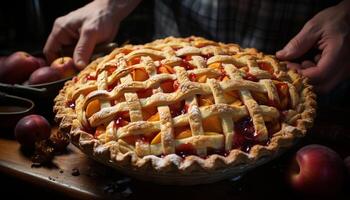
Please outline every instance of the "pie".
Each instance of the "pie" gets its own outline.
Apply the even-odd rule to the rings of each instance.
[[[72,143],[94,159],[127,173],[145,179],[162,179],[176,182],[183,179],[193,179],[190,184],[216,181],[237,173],[241,173],[259,165],[275,157],[306,134],[308,128],[312,126],[316,110],[316,97],[306,79],[295,71],[287,69],[285,63],[279,61],[273,56],[264,54],[253,48],[242,48],[236,44],[224,44],[192,36],[187,38],[178,38],[170,37],[142,45],[127,45],[116,49],[108,55],[94,61],[74,78],[68,81],[55,99],[56,120],[60,123],[60,130],[70,134]]]

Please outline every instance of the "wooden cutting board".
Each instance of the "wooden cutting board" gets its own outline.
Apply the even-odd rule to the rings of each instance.
[[[123,195],[123,193],[115,193],[111,190],[115,189],[116,183],[121,182],[121,183],[128,182],[128,179],[117,173],[113,170],[91,160],[72,145],[69,145],[66,153],[55,157],[51,166],[43,167],[34,167],[29,157],[25,156],[20,149],[20,145],[16,141],[7,139],[0,139],[0,172],[10,175],[31,183],[34,184],[52,189],[74,198],[87,199],[96,199]],[[128,192],[126,186],[121,192],[125,191],[126,196]],[[78,170],[80,174],[76,174]]]

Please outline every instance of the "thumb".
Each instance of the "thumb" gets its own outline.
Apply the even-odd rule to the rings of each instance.
[[[80,37],[75,48],[73,57],[74,61],[74,62],[78,68],[79,69],[83,69],[87,64],[91,55],[96,44],[96,34],[95,32],[90,30],[82,29],[80,36]]]
[[[316,29],[309,22],[305,24],[305,25],[299,33],[292,39],[289,42],[284,48],[276,53],[276,57],[279,59],[284,60],[292,60],[298,58],[308,52],[314,45],[317,41],[319,39],[320,35]]]

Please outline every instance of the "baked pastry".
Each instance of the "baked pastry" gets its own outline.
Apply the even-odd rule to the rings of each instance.
[[[94,61],[64,86],[55,100],[56,119],[60,124],[60,131],[70,133],[72,143],[93,158],[139,178],[150,179],[160,182],[187,184],[182,180],[191,179],[191,184],[216,181],[231,175],[241,173],[275,157],[282,150],[294,144],[297,139],[305,135],[308,128],[312,126],[316,107],[315,95],[306,79],[292,70],[288,70],[283,63],[276,60],[274,56],[266,55],[252,48],[244,49],[235,44],[224,44],[193,36],[186,38],[169,37],[143,45],[127,45],[116,49],[108,55]]]

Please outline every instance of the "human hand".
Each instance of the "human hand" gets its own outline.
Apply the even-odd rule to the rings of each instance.
[[[326,9],[320,12],[307,22],[300,32],[281,50],[276,53],[276,57],[282,60],[291,61],[286,63],[289,68],[294,68],[302,74],[310,78],[312,85],[313,83],[317,92],[324,93],[329,93],[336,85],[350,76],[350,0],[346,0],[337,5]],[[303,56],[313,48],[320,50],[320,54],[316,55],[313,60],[305,60],[300,63],[302,64],[293,63],[294,60]]]
[[[121,21],[136,7],[140,0],[122,1],[124,0],[95,0],[81,8],[74,11],[62,17],[57,18],[55,22],[52,30],[46,42],[44,49],[44,53],[46,56],[48,61],[51,62],[56,58],[60,56],[60,50],[66,46],[75,45],[73,59],[77,67],[80,69],[84,68],[88,62],[95,46],[99,43],[112,41],[116,35]]]

